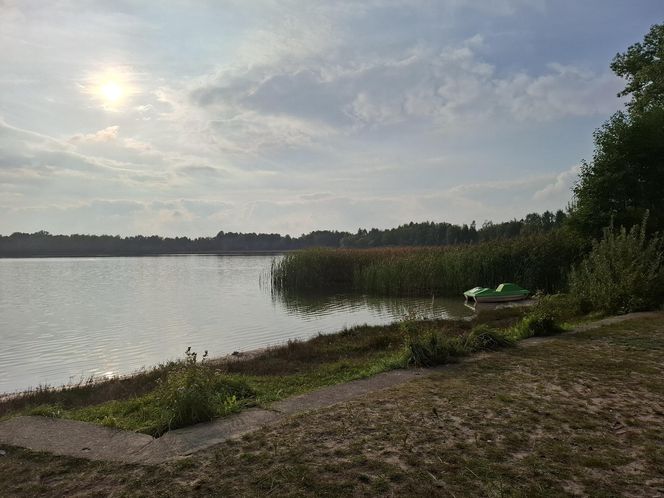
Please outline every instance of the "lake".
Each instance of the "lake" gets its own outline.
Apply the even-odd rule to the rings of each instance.
[[[181,255],[150,257],[55,258],[0,259],[0,394],[45,384],[60,385],[92,376],[105,377],[125,374],[183,356],[186,347],[215,356],[282,343],[290,339],[304,339],[319,333],[329,333],[360,324],[384,324],[402,318],[409,310],[435,317],[459,317],[472,315],[472,311],[464,306],[463,299],[410,299],[380,298],[347,294],[284,296],[270,292],[269,269],[274,256],[260,255]]]

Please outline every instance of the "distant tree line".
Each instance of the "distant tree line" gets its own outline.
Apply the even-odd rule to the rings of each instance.
[[[186,237],[134,236],[125,237],[105,235],[53,235],[45,231],[33,233],[14,233],[8,236],[0,236],[0,257],[43,256],[133,255],[214,253],[233,252],[279,252],[314,247],[351,247],[424,246],[467,244],[547,232],[561,226],[567,217],[563,211],[552,213],[548,211],[542,214],[533,213],[520,220],[514,220],[495,224],[486,220],[479,229],[475,223],[459,225],[442,222],[409,223],[392,229],[381,230],[374,228],[370,230],[361,229],[356,233],[324,230],[316,231],[296,237],[281,234],[220,232],[214,237],[190,238]]]
[[[491,240],[512,238],[524,235],[530,235],[544,233],[563,226],[567,216],[561,209],[554,213],[547,211],[542,214],[532,213],[519,220],[513,220],[494,224],[490,221],[485,221],[479,229],[474,221],[470,224],[457,225],[444,222],[440,223],[430,222],[405,224],[396,228],[381,230],[374,228],[370,230],[361,229],[355,234],[349,234],[341,239],[340,247],[358,248],[396,246],[435,246],[465,244],[472,244]]]

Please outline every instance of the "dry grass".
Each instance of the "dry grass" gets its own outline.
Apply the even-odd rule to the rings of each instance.
[[[533,347],[509,349],[472,362],[450,366],[440,373],[351,402],[286,420],[280,425],[254,433],[238,441],[223,444],[177,462],[148,467],[89,462],[6,448],[7,455],[0,458],[0,496],[76,495],[153,496],[519,496],[662,496],[664,487],[664,317],[626,322],[579,334],[563,335]]]

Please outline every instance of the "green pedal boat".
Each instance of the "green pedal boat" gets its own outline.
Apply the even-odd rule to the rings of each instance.
[[[473,300],[476,302],[499,302],[516,301],[526,299],[530,292],[513,283],[501,283],[495,290],[490,288],[476,287],[465,292],[464,293],[466,301]]]

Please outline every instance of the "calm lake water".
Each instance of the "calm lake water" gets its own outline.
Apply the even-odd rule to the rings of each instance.
[[[351,295],[303,296],[287,298],[272,294],[267,274],[274,256],[195,256],[86,258],[0,259],[0,393],[24,389],[41,384],[59,385],[89,377],[123,374],[181,357],[188,346],[201,353],[206,349],[214,356],[281,343],[289,339],[310,337],[320,332],[328,333],[359,324],[383,324],[399,319],[410,310],[438,317],[458,317],[472,314],[461,299],[390,299]]]

